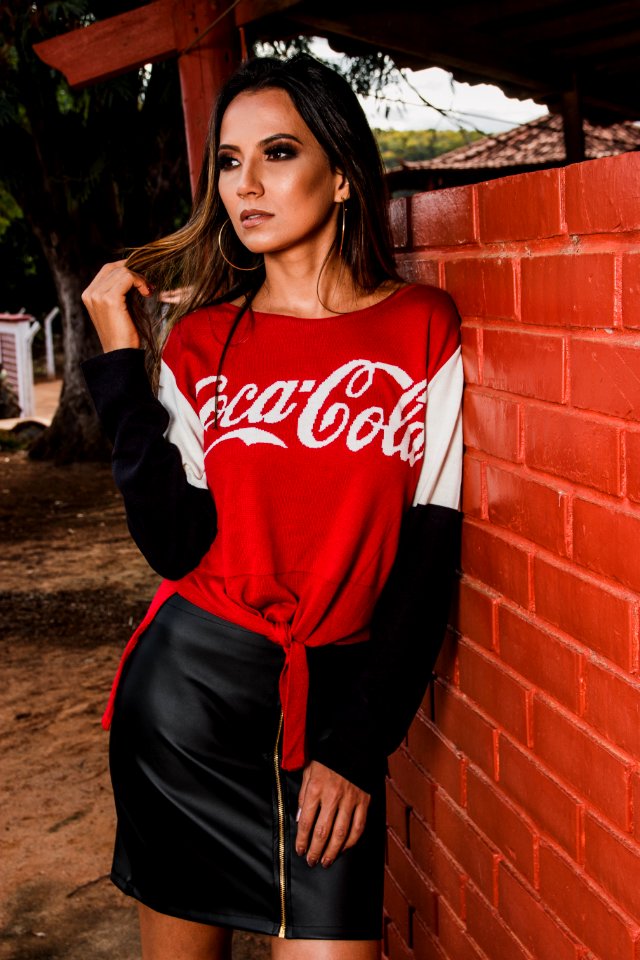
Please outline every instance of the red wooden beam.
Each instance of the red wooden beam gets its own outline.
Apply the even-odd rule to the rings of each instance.
[[[193,4],[186,0],[156,0],[127,12],[36,44],[33,49],[43,61],[63,73],[71,87],[80,87],[101,80],[107,79],[149,63],[168,58],[184,48],[177,36],[189,35],[189,27],[182,28],[185,19],[202,30],[210,23],[229,5],[228,0],[209,4],[209,19],[207,24],[202,25],[198,17],[193,18]],[[236,26],[244,26],[253,21],[285,10],[300,4],[301,0],[241,0],[232,12]]]
[[[212,106],[221,87],[240,61],[239,34],[231,15],[222,16],[213,29],[208,29],[228,4],[226,0],[216,3],[211,0],[174,0],[173,15],[179,59],[179,70],[187,143],[190,178],[193,193],[198,179]],[[198,36],[208,31],[201,41]]]
[[[234,10],[235,21],[237,26],[245,26],[250,23],[261,18],[282,12],[300,4],[303,0],[240,0],[237,6]]]
[[[173,0],[157,0],[130,11],[35,44],[33,49],[43,61],[63,73],[71,87],[81,87],[90,83],[110,78],[149,63],[165,59],[177,52],[173,12]]]
[[[179,56],[179,70],[192,191],[198,179],[210,112],[220,87],[240,61],[238,32],[227,0],[156,0],[150,3],[128,12],[34,45],[35,52],[47,64],[63,72],[71,86],[78,87],[109,78],[150,63],[175,55]],[[269,3],[286,2],[286,0],[268,0]]]

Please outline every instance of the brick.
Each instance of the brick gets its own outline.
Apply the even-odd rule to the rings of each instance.
[[[401,842],[406,845],[408,842],[408,833],[407,829],[408,819],[408,805],[396,790],[391,781],[387,778],[386,789],[386,813],[387,825],[389,829],[395,832]]]
[[[533,831],[520,812],[500,794],[499,789],[485,777],[470,768],[468,776],[468,800],[467,809],[470,818],[482,832],[503,854],[519,873],[533,883],[535,870],[535,839]]]
[[[426,253],[418,254],[400,254],[396,257],[398,270],[403,279],[411,283],[421,283],[435,286],[439,286],[439,270],[438,261]]]
[[[525,410],[524,420],[525,460],[527,466],[614,494],[619,493],[621,488],[620,453],[621,445],[619,428],[608,423],[596,420],[592,417],[547,406],[528,406]]]
[[[441,190],[434,190],[414,195],[411,199],[412,242],[414,247],[454,246],[473,242],[477,240],[477,233],[474,219],[473,186],[460,186]]]
[[[388,863],[390,872],[402,891],[409,904],[429,927],[433,929],[437,928],[437,898],[431,883],[411,856],[402,846],[394,834],[388,834]]]
[[[484,462],[471,454],[466,453],[462,465],[462,511],[466,517],[475,517],[479,520],[486,520],[486,498],[484,480]]]
[[[548,693],[575,712],[579,711],[580,699],[581,657],[578,651],[525,615],[502,605],[499,610],[499,642],[501,659],[527,680]]]
[[[612,327],[614,323],[615,302],[614,257],[612,253],[577,254],[527,257],[522,260],[522,322],[563,327],[573,326],[598,327]]]
[[[632,606],[628,599],[592,578],[581,576],[578,572],[556,565],[541,557],[536,557],[533,562],[535,607],[537,615],[555,625],[591,649],[605,656],[625,669],[631,669],[634,662],[634,655],[632,631]]]
[[[499,867],[499,913],[509,928],[533,957],[542,959],[548,957],[554,960],[581,960],[582,954],[579,944],[561,929],[556,918],[550,914],[547,907],[530,887],[526,886],[514,874],[511,868],[503,862]]]
[[[467,882],[467,876],[462,867],[457,864],[440,839],[412,813],[410,820],[411,851],[415,859],[421,866],[438,892],[440,903],[444,897],[452,910],[462,917],[465,909],[465,890]]]
[[[474,942],[469,935],[460,921],[452,911],[448,909],[446,904],[441,904],[439,924],[438,938],[448,960],[486,960],[486,956]]]
[[[515,262],[509,258],[489,258],[483,259],[461,258],[445,262],[445,287],[452,294],[462,317],[470,317],[516,319]]]
[[[408,749],[411,755],[427,773],[434,783],[446,791],[451,798],[459,805],[463,804],[463,789],[465,781],[465,771],[463,757],[454,746],[444,739],[435,725],[418,716],[409,730],[408,741]]]
[[[616,745],[636,756],[640,756],[640,680],[621,675],[598,663],[589,660],[585,666],[585,709],[584,718]]]
[[[388,960],[413,960],[413,954],[407,945],[398,927],[394,923],[390,923],[387,932],[387,955]]]
[[[566,556],[568,552],[567,534],[569,497],[566,491],[530,478],[513,469],[507,470],[489,464],[486,469],[486,477],[489,520],[494,524],[521,536],[562,556]]]
[[[496,761],[494,739],[495,729],[477,710],[473,704],[450,687],[445,688],[439,681],[434,684],[435,720],[437,726],[446,738],[456,745],[471,761],[475,763],[489,775],[493,775]]]
[[[411,908],[417,912],[428,926],[435,928],[437,924],[437,900],[435,892],[431,884],[418,865],[402,846],[392,832],[387,838],[389,854],[389,870],[393,878],[401,889]]]
[[[494,887],[498,857],[478,832],[464,812],[450,802],[441,792],[436,797],[436,829],[438,837],[457,862],[480,889],[485,890],[490,898]]]
[[[625,460],[626,482],[626,492],[628,497],[635,502],[640,502],[640,432],[625,432]]]
[[[464,397],[464,436],[467,449],[472,448],[512,462],[517,462],[519,453],[520,405],[516,402],[492,394],[471,389],[466,389]]]
[[[486,519],[486,497],[484,487],[484,466],[483,461],[468,453],[464,455],[463,466],[462,489],[462,508],[464,515],[481,519]]]
[[[479,185],[478,194],[480,233],[483,242],[509,240],[535,239],[559,235],[563,230],[560,200],[559,170],[553,169],[528,174],[502,177]]]
[[[528,955],[501,919],[496,911],[479,892],[470,887],[467,894],[467,914],[466,923],[468,932],[490,960],[530,960]]]
[[[623,829],[629,828],[629,783],[631,764],[590,729],[546,700],[536,696],[534,700],[533,715],[535,754],[572,787]]]
[[[614,830],[588,811],[585,818],[585,869],[592,878],[609,893],[619,906],[626,910],[634,917],[640,917],[640,885],[637,880],[640,875],[640,845]]]
[[[415,960],[448,960],[434,935],[420,920],[417,916],[414,916],[412,930],[412,941]]]
[[[605,897],[585,876],[579,867],[543,841],[540,851],[540,892],[543,900],[565,923],[574,935],[598,957],[620,960],[635,960],[636,955],[634,945],[636,931],[632,923],[625,918],[611,901]]]
[[[562,336],[501,329],[483,329],[483,385],[499,390],[558,403],[563,401],[565,389],[564,380],[565,345]]]
[[[535,758],[502,735],[500,739],[500,785],[532,818],[538,827],[576,858],[578,850],[580,821],[580,803],[545,770]]]
[[[416,765],[403,748],[397,750],[389,759],[389,774],[393,782],[393,787],[406,801],[426,822],[433,823],[433,786],[427,779],[423,771]]]
[[[638,547],[640,540],[640,512],[632,513],[614,509],[611,505],[595,503],[578,498],[574,502],[573,530],[574,546],[574,557],[577,562],[597,572],[613,578],[634,590],[640,590],[640,551]]]
[[[439,677],[451,682],[455,682],[455,678],[457,674],[457,639],[451,630],[447,630],[444,641],[434,667],[434,674]],[[432,716],[431,711],[425,709],[425,704],[423,701],[423,710],[428,716]],[[429,689],[424,701],[429,701],[431,698],[431,690]]]
[[[409,903],[388,869],[385,870],[384,893],[384,907],[405,943],[409,941],[410,934]]]
[[[625,328],[640,328],[640,253],[627,253],[622,255],[622,323]]]
[[[479,360],[481,355],[482,331],[479,327],[475,327],[468,324],[463,321],[461,328],[461,349],[464,373],[464,376],[466,384],[478,384],[480,381],[480,375]]]
[[[522,606],[527,607],[529,603],[529,556],[525,550],[486,525],[465,521],[462,540],[462,571],[482,582]]]
[[[631,785],[632,795],[633,825],[633,835],[636,841],[640,843],[640,774],[636,771],[632,777]]]
[[[408,246],[408,227],[407,204],[406,197],[392,199],[389,204],[389,213],[392,238],[393,244],[395,248],[403,248]]]
[[[576,407],[596,411],[634,421],[640,420],[640,378],[637,373],[640,368],[640,343],[631,343],[627,340],[622,342],[618,337],[610,337],[608,341],[576,338],[572,341],[570,375],[572,404]]]
[[[463,577],[458,584],[458,594],[457,603],[454,607],[452,622],[461,635],[467,637],[487,649],[496,649],[495,628],[497,601],[478,584],[472,581],[467,577]]]
[[[512,674],[506,671],[496,659],[475,648],[467,641],[461,640],[458,648],[459,668],[459,683],[461,692],[477,703],[485,713],[501,727],[523,742],[527,741],[527,688]]]
[[[565,197],[567,226],[568,232],[573,234],[614,233],[620,231],[640,229],[640,198],[637,187],[640,170],[640,158],[635,152],[572,165],[565,168]]]

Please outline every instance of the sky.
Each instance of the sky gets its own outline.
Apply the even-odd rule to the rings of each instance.
[[[548,109],[529,100],[522,101],[506,97],[497,86],[486,84],[470,85],[466,83],[457,83],[447,71],[435,67],[416,72],[407,71],[410,80],[424,98],[442,110],[453,112],[448,117],[424,105],[407,84],[390,87],[385,91],[387,100],[381,104],[370,98],[361,99],[371,126],[386,129],[393,128],[401,130],[434,128],[439,129],[477,129],[487,132],[501,132],[546,114]],[[333,52],[325,40],[318,38],[312,42],[312,50],[322,58],[339,60],[342,55]],[[407,105],[397,104],[396,100],[406,101]]]

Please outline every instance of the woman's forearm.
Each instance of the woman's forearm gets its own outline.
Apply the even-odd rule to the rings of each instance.
[[[171,417],[154,395],[145,371],[143,350],[128,348],[114,350],[86,361],[82,366],[84,375],[104,430],[113,445],[112,464],[115,482],[123,497],[130,531],[135,542],[153,569],[167,579],[178,580],[196,566],[210,547],[216,532],[216,509],[210,490],[189,484],[178,447],[164,438]]]

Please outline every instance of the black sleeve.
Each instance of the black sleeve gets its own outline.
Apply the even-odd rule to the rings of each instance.
[[[129,529],[135,542],[152,568],[166,579],[177,580],[196,567],[213,542],[217,528],[215,503],[209,490],[193,486],[187,480],[179,448],[164,437],[171,418],[153,392],[145,370],[143,350],[128,348],[112,351],[84,361],[82,370],[104,431],[113,445],[112,466],[115,482],[123,496]]]
[[[424,697],[446,630],[459,555],[462,514],[453,508],[430,504],[411,507],[403,521],[396,558],[374,611],[371,632],[366,664],[354,679],[348,692],[341,689],[338,697],[327,696],[332,687],[332,677],[313,677],[312,690],[317,689],[319,695],[310,700],[310,728],[309,758],[321,762],[367,792],[385,767],[387,757],[401,743]]]

